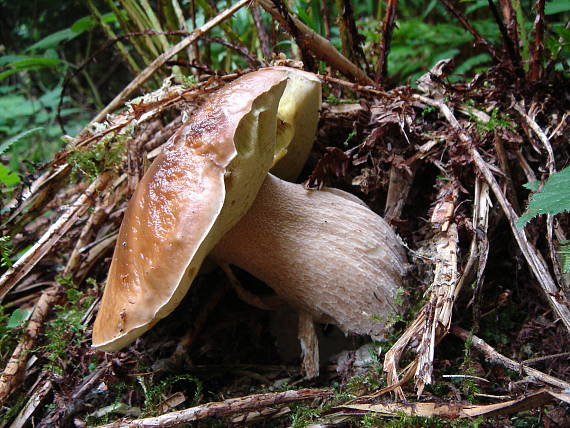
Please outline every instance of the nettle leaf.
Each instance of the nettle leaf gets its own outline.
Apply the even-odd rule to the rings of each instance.
[[[549,214],[554,215],[566,211],[570,211],[570,166],[563,170],[555,173],[550,176],[545,183],[542,191],[532,194],[526,211],[516,222],[517,228],[521,229],[534,217],[541,214]]]
[[[535,180],[527,183],[522,186],[531,191],[536,192],[539,190],[541,184],[539,180]]]

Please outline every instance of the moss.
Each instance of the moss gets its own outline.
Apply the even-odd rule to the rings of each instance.
[[[183,381],[189,382],[195,386],[194,396],[192,402],[193,405],[197,404],[200,400],[203,394],[203,385],[199,378],[191,375],[175,375],[167,378],[148,387],[143,387],[145,398],[144,408],[143,412],[148,415],[155,413],[158,406],[160,404],[165,400],[165,398],[172,394],[172,388],[175,383]]]
[[[500,114],[499,108],[495,107],[491,112],[490,118],[488,122],[481,121],[475,116],[471,117],[475,124],[476,129],[479,134],[483,134],[487,132],[492,131],[500,127],[504,128],[511,131],[515,132],[515,128],[511,125],[510,120],[510,116],[506,113]]]
[[[380,415],[368,414],[363,416],[361,422],[361,426],[370,427],[374,427],[381,426],[385,428],[413,428],[417,427],[436,428],[477,428],[484,420],[483,416],[475,419],[457,419],[453,420],[440,417],[433,417],[429,418],[416,416],[411,416],[406,414],[400,413],[396,417],[390,418],[379,416]]]
[[[395,304],[399,306],[403,306],[405,302],[405,300],[406,290],[402,287],[398,287],[397,291],[396,289],[396,294],[394,300]]]
[[[331,94],[326,97],[325,102],[329,104],[335,105],[344,104],[357,104],[359,100],[351,99],[340,99],[335,96]]]
[[[13,347],[14,343],[12,331],[8,326],[8,315],[4,313],[4,307],[0,305],[0,356],[2,361],[10,352]]]
[[[316,408],[312,408],[306,405],[302,404],[297,404],[292,406],[292,412],[290,416],[291,420],[291,428],[303,428],[310,424],[310,423],[322,413],[322,409]]]
[[[127,384],[123,383],[117,383],[115,384],[110,384],[109,396],[115,397],[114,401],[110,408],[114,407],[119,409],[122,402],[123,394],[124,393],[130,390],[130,388]],[[87,426],[92,427],[110,423],[116,420],[116,412],[108,411],[104,415],[100,416],[88,415],[85,420]]]
[[[87,309],[91,306],[93,300],[92,296],[84,297],[84,295],[71,280],[71,277],[57,277],[56,281],[66,288],[67,303],[63,305],[55,305],[55,318],[48,323],[45,330],[46,344],[40,349],[45,357],[48,361],[45,368],[57,374],[63,374],[69,356],[67,350],[69,346],[75,346],[79,347],[84,337],[86,325],[81,322]]]
[[[72,179],[75,179],[80,173],[86,176],[92,180],[104,171],[111,170],[119,165],[123,160],[126,149],[126,141],[132,132],[132,128],[128,126],[123,129],[121,134],[109,133],[93,145],[87,149],[79,148],[73,148],[67,156],[67,162],[72,168]]]
[[[478,385],[476,380],[471,377],[460,378],[460,386],[466,400],[471,403],[474,403],[476,399],[476,395],[480,393],[480,389]],[[472,366],[473,362],[472,355],[472,334],[470,334],[465,342],[464,349],[464,360],[461,366],[463,370],[463,374],[466,376],[472,376],[476,375],[476,371]]]
[[[192,88],[199,83],[195,76],[191,76],[177,75],[176,77],[178,82],[185,88]]]
[[[28,400],[28,397],[25,396],[25,394],[20,394],[15,397],[11,397],[10,400],[13,404],[9,405],[10,403],[5,403],[9,406],[4,406],[4,409],[7,409],[5,413],[0,414],[0,425],[4,426],[18,414]]]
[[[418,416],[412,416],[404,414],[400,414],[394,419],[387,421],[383,417],[381,426],[388,428],[406,428],[417,427],[440,428],[477,428],[483,422],[484,418],[480,417],[476,419],[457,419],[453,420],[440,417],[426,418]]]

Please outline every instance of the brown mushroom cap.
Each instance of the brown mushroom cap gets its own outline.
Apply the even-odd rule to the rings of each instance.
[[[105,290],[93,331],[93,346],[101,350],[112,351],[117,350],[131,342],[172,311],[186,293],[203,260],[224,233],[230,229],[249,208],[273,161],[277,123],[277,107],[288,77],[293,72],[285,68],[269,68],[248,74],[222,88],[172,137],[164,151],[156,159],[139,184],[128,206],[119,234]]]
[[[402,286],[406,263],[405,253],[400,240],[385,221],[353,196],[341,191],[307,191],[302,185],[288,183],[269,174],[248,213],[221,240],[212,253],[215,259],[240,267],[262,280],[293,306],[310,314],[317,321],[337,324],[343,331],[380,337],[385,333],[387,319],[398,310],[395,302],[398,289]]]

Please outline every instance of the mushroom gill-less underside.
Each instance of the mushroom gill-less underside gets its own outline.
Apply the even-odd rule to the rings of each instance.
[[[406,257],[400,240],[385,221],[354,196],[339,190],[306,190],[302,185],[290,183],[269,174],[248,213],[221,240],[211,254],[217,261],[240,267],[266,283],[281,297],[294,307],[311,315],[316,322],[335,323],[345,332],[381,337],[385,333],[388,319],[398,311],[395,302],[398,289],[402,287],[406,266]]]

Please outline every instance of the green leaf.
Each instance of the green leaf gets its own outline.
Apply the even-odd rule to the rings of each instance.
[[[456,68],[454,72],[457,74],[465,74],[471,70],[475,67],[483,64],[491,62],[491,57],[486,53],[481,53],[483,54],[476,55],[469,58]]]
[[[25,57],[20,57],[16,60],[9,63],[8,66],[10,69],[1,73],[0,74],[0,81],[11,75],[20,71],[27,70],[34,70],[39,68],[55,66],[63,62],[56,58],[50,58],[35,56],[36,57],[31,56]]]
[[[4,66],[11,63],[27,58],[27,56],[21,55],[3,55],[5,56],[0,56],[0,66]]]
[[[313,20],[309,15],[306,10],[302,9],[303,8],[298,8],[297,10],[297,14],[300,19],[308,26],[313,30],[318,33],[318,29],[317,29]]]
[[[25,52],[28,52],[38,50],[45,50],[51,48],[57,47],[61,42],[70,40],[76,37],[79,34],[75,32],[70,29],[65,29],[53,33],[47,36],[30,46],[25,49]]]
[[[535,181],[529,182],[522,186],[529,190],[534,192],[538,191],[538,190],[540,186],[540,181],[536,180]]]
[[[8,77],[13,74],[17,73],[18,72],[22,70],[16,69],[12,69],[4,72],[0,73],[0,81]]]
[[[570,211],[570,166],[563,170],[552,174],[545,183],[541,192],[532,194],[528,207],[524,214],[517,220],[516,224],[517,228],[521,229],[534,217],[541,214],[548,214],[555,215],[564,211]]]
[[[0,266],[9,268],[12,266],[11,255],[11,236],[8,235],[0,237]],[[3,312],[2,311],[3,307],[0,305],[0,321],[2,321]],[[0,167],[2,166],[0,163]]]
[[[91,16],[86,16],[81,18],[74,22],[70,28],[72,32],[76,33],[76,35],[78,35],[84,32],[89,30],[94,26],[96,25],[96,20]]]
[[[11,120],[22,117],[27,117],[35,113],[40,107],[38,103],[26,98],[21,95],[10,95],[0,97],[0,117],[4,121]],[[7,131],[3,131],[9,134],[13,134],[18,132],[11,128]]]
[[[547,15],[551,15],[570,11],[570,2],[567,1],[569,0],[553,0],[548,2],[545,6],[545,14]]]
[[[18,309],[14,310],[11,315],[7,323],[7,328],[12,329],[14,329],[20,326],[24,321],[28,319],[32,309],[24,309],[22,310],[18,308]]]
[[[20,182],[20,178],[17,173],[14,172],[7,167],[1,164],[0,165],[0,183],[1,183],[9,187],[11,187],[19,183]]]
[[[0,144],[0,154],[2,154],[7,150],[14,144],[28,136],[38,132],[44,129],[43,127],[37,127],[32,129],[24,131],[12,137],[5,141]]]
[[[58,59],[53,58],[37,57],[28,57],[8,64],[12,67],[20,69],[25,69],[31,67],[48,67],[57,65],[62,62]]]
[[[469,5],[468,5],[465,10],[465,15],[468,15],[480,9],[488,8],[489,6],[488,1],[486,0],[479,0],[475,1],[468,1],[468,3],[473,3]],[[463,2],[467,3],[467,0]]]

